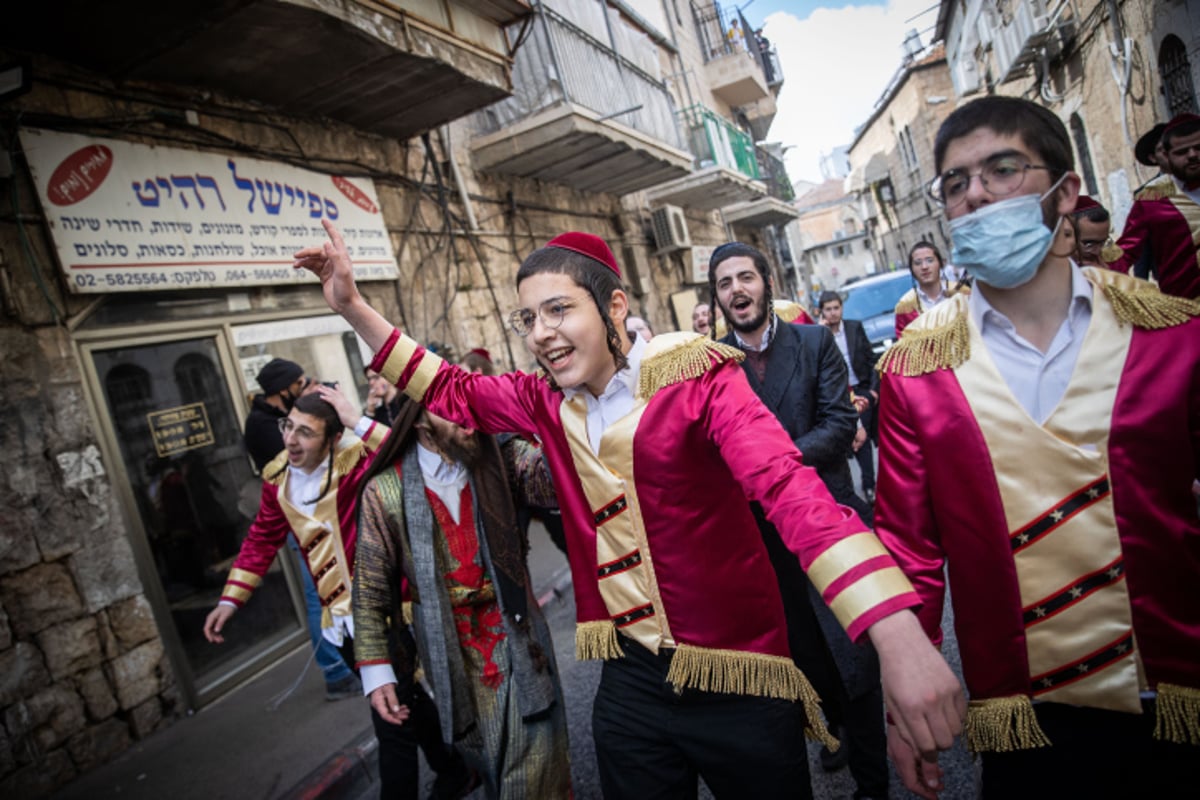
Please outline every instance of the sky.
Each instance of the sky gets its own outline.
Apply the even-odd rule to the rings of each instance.
[[[937,10],[937,0],[848,0],[754,0],[738,3],[751,25],[760,25],[779,54],[784,78],[768,140],[785,144],[785,163],[792,181],[821,181],[820,157],[839,145],[849,145],[856,127],[865,123],[903,57],[902,44],[908,29],[919,30],[923,45],[929,45]]]

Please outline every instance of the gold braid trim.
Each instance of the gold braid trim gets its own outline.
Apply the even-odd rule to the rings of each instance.
[[[339,475],[344,475],[348,474],[362,457],[364,453],[364,446],[361,441],[357,441],[352,444],[339,450],[334,457],[333,467]]]
[[[708,372],[714,365],[731,361],[740,362],[745,356],[739,349],[692,333],[687,341],[644,359],[641,365],[637,394],[639,398],[647,401],[662,388],[696,378]]]
[[[900,340],[885,351],[876,367],[879,372],[912,377],[928,374],[940,369],[952,369],[964,363],[970,357],[968,318],[965,308],[960,313],[956,314],[948,321],[935,327],[909,325]]]
[[[1152,181],[1135,194],[1134,198],[1137,202],[1143,200],[1150,201],[1159,200],[1176,196],[1179,194],[1176,184],[1170,177],[1165,175]]]
[[[802,702],[807,719],[806,736],[825,745],[832,751],[838,749],[839,743],[826,728],[819,709],[820,699],[811,684],[790,658],[740,651],[704,648],[682,644],[675,649],[666,680],[678,689],[691,688],[703,691],[769,697]]]
[[[610,619],[577,623],[575,640],[577,660],[607,660],[620,658],[624,655],[617,638],[616,627]]]
[[[1006,752],[1048,746],[1052,744],[1038,724],[1030,697],[1023,695],[969,701],[965,730],[967,747],[973,752]]]
[[[801,312],[806,314],[809,312],[800,304],[792,301],[774,300],[773,305],[775,314],[782,322],[792,323],[801,316]]]
[[[1101,261],[1107,265],[1115,262],[1124,256],[1124,251],[1113,242],[1108,242],[1102,249],[1099,255]]]
[[[897,303],[894,309],[894,314],[903,314],[918,310],[918,301],[915,289],[910,289],[903,295]]]
[[[1173,684],[1159,683],[1157,687],[1156,711],[1157,715],[1154,738],[1182,744],[1200,745],[1200,689],[1185,687]]]
[[[1200,315],[1200,301],[1193,300],[1164,294],[1150,287],[1142,289],[1138,286],[1133,292],[1112,284],[1106,284],[1101,287],[1105,296],[1112,305],[1114,313],[1121,322],[1130,323],[1137,327],[1147,329],[1160,329],[1183,324],[1192,318]]]

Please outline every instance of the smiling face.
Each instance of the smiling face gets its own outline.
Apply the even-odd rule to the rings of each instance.
[[[705,335],[709,334],[711,321],[709,305],[702,303],[694,307],[692,314],[692,319],[693,331],[700,334]]]
[[[282,428],[283,440],[287,452],[289,465],[308,472],[318,466],[329,454],[330,443],[325,440],[326,428],[324,420],[293,408],[289,413]]]
[[[767,325],[766,284],[751,258],[746,256],[732,256],[717,265],[714,276],[717,302],[724,316],[731,326],[740,333],[755,333]]]
[[[910,266],[914,277],[921,289],[927,293],[939,284],[941,265],[937,256],[932,248],[920,247],[913,251],[910,261]]]
[[[588,290],[580,286],[568,275],[541,271],[523,279],[517,289],[521,309],[533,312],[534,321],[525,342],[527,349],[562,387],[585,387],[596,396],[600,395],[616,371],[613,355],[608,348],[605,324]],[[624,331],[628,307],[624,291],[615,290],[609,302],[608,313],[618,331]],[[629,346],[621,336],[623,348]]]

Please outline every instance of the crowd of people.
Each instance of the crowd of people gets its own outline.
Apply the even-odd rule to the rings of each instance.
[[[591,719],[605,798],[694,798],[701,777],[716,797],[812,797],[804,735],[821,742],[823,767],[849,766],[858,798],[888,797],[889,755],[907,789],[931,799],[943,788],[937,756],[960,736],[981,756],[983,798],[1175,796],[1200,782],[1200,511],[1200,275],[1195,246],[1200,211],[1200,116],[1172,119],[1153,142],[1165,174],[1142,188],[1114,247],[1108,210],[1081,194],[1067,131],[1053,113],[1030,101],[989,95],[954,110],[936,135],[934,196],[952,233],[948,264],[935,244],[919,241],[908,254],[914,287],[896,305],[896,342],[876,364],[861,323],[843,318],[840,294],[822,293],[815,315],[777,298],[767,257],[740,241],[717,246],[709,260],[709,299],[692,309],[691,331],[658,333],[633,313],[617,261],[603,239],[580,231],[560,234],[521,262],[509,324],[541,369],[498,374],[484,349],[453,365],[391,325],[359,295],[341,233],[327,221],[328,242],[297,252],[295,264],[319,277],[326,300],[372,350],[365,414],[336,386],[309,380],[299,365],[278,359],[263,367],[245,438],[263,478],[259,509],[204,634],[219,644],[284,542],[292,539],[309,585],[311,629],[331,697],[365,694],[378,740],[383,798],[417,797],[419,749],[435,773],[434,797],[461,797],[481,785],[491,798],[572,797],[563,697],[549,634],[532,593],[525,557],[530,516],[551,514],[572,573],[578,658],[604,661]],[[965,688],[938,651],[945,603],[953,608]],[[862,494],[856,490],[848,460],[858,461]]]

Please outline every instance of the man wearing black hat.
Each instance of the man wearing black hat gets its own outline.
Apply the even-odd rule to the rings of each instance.
[[[1147,259],[1162,292],[1184,298],[1200,299],[1200,269],[1195,242],[1200,233],[1200,115],[1186,113],[1178,115],[1166,124],[1161,141],[1168,162],[1169,176],[1160,183],[1156,182],[1142,190],[1131,208],[1121,237],[1117,244],[1125,254],[1110,266],[1121,272],[1138,271],[1137,266]]]
[[[255,469],[259,471],[285,448],[279,429],[279,420],[285,418],[296,400],[303,392],[310,382],[301,366],[295,362],[276,357],[263,366],[256,378],[262,393],[254,395],[244,428],[244,441],[254,463]]]

